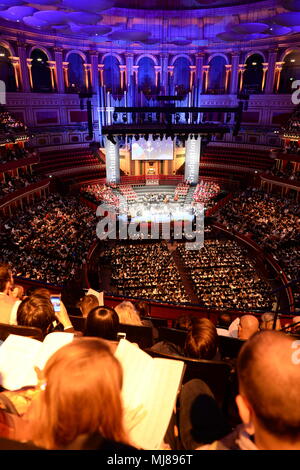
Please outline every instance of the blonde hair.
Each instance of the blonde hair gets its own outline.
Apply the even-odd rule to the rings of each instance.
[[[119,319],[121,324],[128,324],[133,325],[142,326],[142,322],[137,311],[132,303],[132,302],[127,301],[123,301],[123,302],[116,306],[115,309],[119,317]]]
[[[95,338],[79,338],[58,350],[48,361],[44,370],[44,376],[46,383],[45,390],[41,391],[36,400],[33,401],[27,417],[29,422],[30,438],[35,444],[47,449],[63,449],[75,440],[79,435],[86,434],[100,433],[104,438],[120,442],[127,442],[126,434],[123,425],[123,407],[121,398],[122,376],[121,365],[112,353],[110,347],[102,340]]]

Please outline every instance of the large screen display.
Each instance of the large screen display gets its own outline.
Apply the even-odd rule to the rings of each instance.
[[[140,138],[137,140],[133,137],[132,144],[132,160],[173,160],[173,142],[171,138],[167,138],[154,140],[152,136],[149,136],[149,139]]]

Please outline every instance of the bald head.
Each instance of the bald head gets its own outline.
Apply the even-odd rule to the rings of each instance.
[[[292,441],[300,440],[300,344],[293,338],[280,332],[272,331],[263,331],[253,336],[241,349],[238,359],[238,373],[240,394],[246,397],[261,427],[274,436]]]
[[[242,340],[247,340],[254,334],[258,331],[259,327],[259,322],[257,318],[255,316],[251,315],[245,315],[240,318],[240,323],[238,329],[238,338]]]
[[[273,326],[275,315],[273,312],[270,312],[262,314],[261,319],[261,323],[260,327],[261,329],[265,329],[272,330],[273,328]],[[279,318],[277,318],[275,327],[277,330],[281,329],[281,323]]]

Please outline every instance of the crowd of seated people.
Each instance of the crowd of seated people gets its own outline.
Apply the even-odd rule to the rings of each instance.
[[[281,247],[284,243],[289,242],[299,241],[300,233],[300,206],[295,201],[272,194],[269,194],[255,188],[248,188],[226,204],[220,211],[218,218],[219,221],[229,227],[241,233],[245,233],[252,234],[255,241],[259,243],[262,247],[274,251]]]
[[[6,147],[0,147],[0,163],[4,164],[9,162],[18,160],[31,157],[32,156],[36,156],[36,151],[32,149],[22,147],[18,145],[12,145],[14,146]]]
[[[180,198],[184,198],[187,194],[190,188],[190,186],[188,183],[184,182],[185,183],[180,183],[176,186],[174,196],[174,201],[176,201]]]
[[[300,178],[300,173],[298,170],[297,172],[293,170],[293,167],[290,161],[288,161],[284,169],[278,169],[275,164],[272,169],[266,172],[267,173],[271,174],[273,176],[280,178],[287,179],[291,181],[299,182]]]
[[[300,230],[300,205],[291,199],[284,199],[277,195],[265,193],[257,189],[250,188],[237,196],[221,209],[218,220],[229,228],[244,234],[252,236],[257,243],[264,249],[268,250],[280,264],[287,274],[290,280],[299,278],[299,252]],[[296,296],[299,300],[299,287],[294,287]]]
[[[121,194],[125,197],[128,202],[133,202],[137,199],[137,195],[132,186],[127,184],[121,184],[117,187]]]
[[[10,131],[25,131],[27,127],[21,121],[16,119],[8,112],[2,109],[0,111],[0,132],[3,131],[9,132]]]
[[[55,284],[62,284],[75,276],[85,260],[87,252],[96,236],[95,230],[96,224],[96,217],[93,211],[80,203],[77,198],[63,198],[56,194],[52,194],[44,201],[40,201],[26,211],[20,210],[15,216],[4,223],[0,234],[1,252],[1,261],[7,261],[16,266],[18,276]]]
[[[83,185],[80,190],[81,194],[88,199],[97,204],[101,202],[105,202],[117,206],[119,205],[119,199],[113,192],[110,186],[106,185],[98,184],[93,185],[87,184],[89,185]]]
[[[119,294],[124,295],[149,299],[156,299],[169,302],[188,302],[189,300],[185,292],[180,276],[176,267],[166,246],[161,243],[159,243],[141,245],[141,244],[118,245],[112,248],[107,248],[100,263],[110,263],[112,268],[111,285]]]
[[[115,309],[100,305],[89,312],[83,337],[75,338],[68,344],[62,347],[49,358],[43,370],[37,370],[38,386],[11,391],[3,390],[0,394],[0,437],[8,437],[17,441],[30,443],[43,449],[55,450],[62,449],[79,450],[83,449],[106,450],[118,452],[133,450],[136,445],[130,438],[130,431],[143,418],[143,414],[124,406],[121,393],[123,374],[121,365],[114,355],[120,319]],[[270,331],[267,325],[269,318],[263,317],[259,332],[259,322],[255,317],[246,315],[239,318],[238,337],[243,340],[242,347],[237,359],[238,388],[234,394],[240,417],[232,432],[225,407],[221,411],[209,386],[200,377],[185,383],[179,393],[179,412],[177,420],[177,433],[171,425],[164,437],[170,450],[222,450],[295,449],[300,447],[299,438],[300,415],[297,411],[299,401],[297,384],[300,385],[299,352],[294,346],[294,338],[279,332]],[[186,318],[177,321],[187,329],[184,349],[170,352],[175,357],[203,359],[209,362],[218,359],[218,332],[214,324],[206,318]],[[57,318],[48,293],[41,289],[24,299],[18,308],[17,317],[19,323],[41,327],[44,335],[53,330],[53,319]],[[0,312],[6,299],[11,297],[13,285],[12,271],[8,266],[0,265]],[[63,310],[58,318],[66,332],[71,324],[63,325],[68,316]],[[158,350],[163,346],[157,343]]]
[[[218,239],[206,239],[204,246],[201,250],[185,250],[185,246],[179,245],[178,250],[183,261],[187,273],[192,281],[200,303],[206,307],[243,309],[241,310],[254,309],[267,309],[272,307],[272,301],[270,294],[271,289],[264,280],[260,278],[247,254],[246,250],[242,249],[235,241]]]
[[[41,175],[37,175],[32,172],[19,169],[18,176],[11,176],[6,172],[4,181],[0,182],[0,198],[20,189],[26,188],[28,186],[36,182],[37,182],[43,178]]]
[[[216,197],[220,192],[220,187],[217,183],[211,182],[207,182],[201,181],[196,187],[196,188],[193,195],[193,200],[196,202],[200,203],[205,204],[210,200]]]

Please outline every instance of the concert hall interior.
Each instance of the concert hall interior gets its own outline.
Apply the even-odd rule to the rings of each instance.
[[[300,450],[300,159],[300,0],[36,0],[0,0],[0,449],[105,450],[110,455],[140,450],[171,450],[198,456],[197,450]],[[152,464],[179,463],[172,460],[152,460]]]

